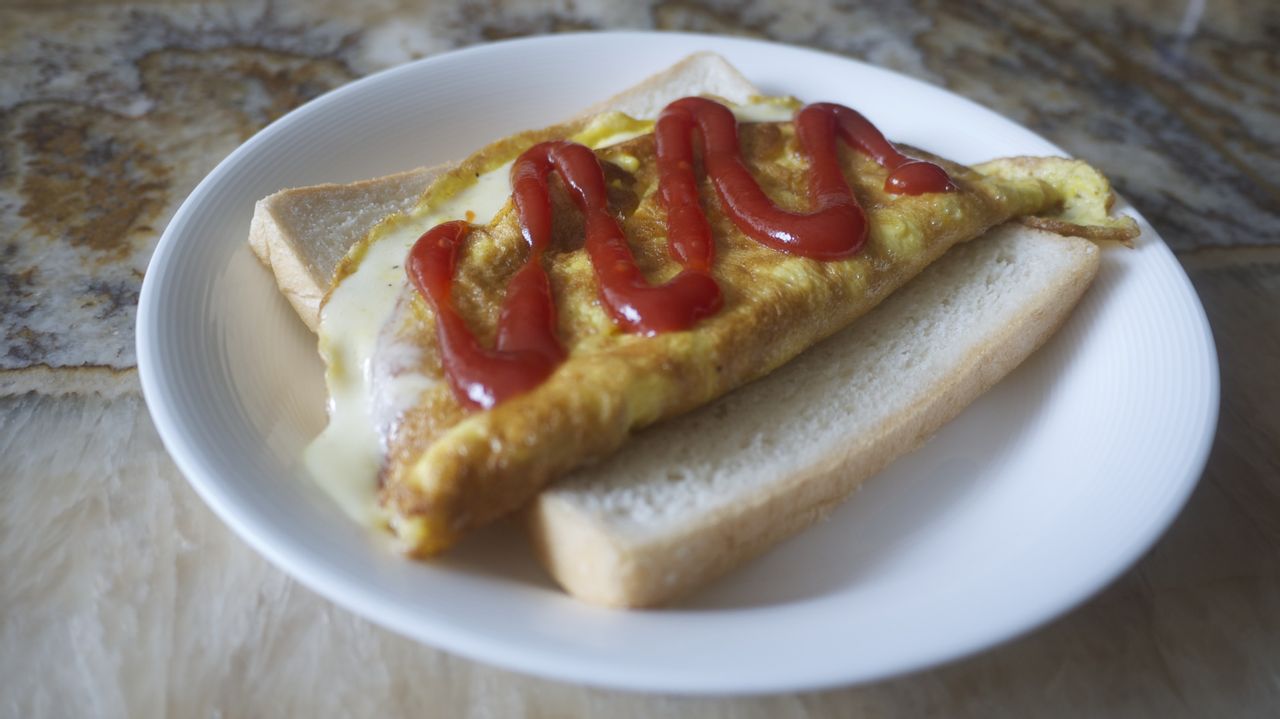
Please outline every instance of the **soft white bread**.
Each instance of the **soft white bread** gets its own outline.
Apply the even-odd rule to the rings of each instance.
[[[746,561],[826,515],[865,480],[898,457],[914,449],[1038,348],[1061,325],[1096,273],[1100,254],[1094,243],[1010,224],[952,250],[869,314],[760,381],[737,390],[698,411],[639,434],[610,459],[570,475],[539,495],[527,512],[528,525],[541,560],[556,580],[575,596],[596,603],[626,608],[666,603]]]
[[[259,260],[273,272],[280,290],[310,329],[317,330],[321,302],[331,283],[338,264],[349,249],[379,221],[392,214],[408,211],[414,206],[431,180],[448,165],[432,166],[347,184],[326,184],[281,190],[257,202],[251,223],[248,241]],[[578,117],[589,117],[611,109],[639,118],[654,118],[668,102],[690,94],[712,94],[741,105],[758,92],[754,86],[722,57],[709,53],[696,53],[615,96],[584,110]]]

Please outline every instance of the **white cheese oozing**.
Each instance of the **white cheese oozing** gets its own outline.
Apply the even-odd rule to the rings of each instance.
[[[477,177],[476,182],[419,218],[407,218],[368,247],[357,268],[336,286],[321,311],[319,350],[326,363],[326,384],[329,390],[329,424],[305,451],[304,462],[314,477],[354,519],[368,525],[375,522],[376,479],[386,447],[373,419],[373,356],[378,337],[407,279],[404,263],[410,249],[423,232],[438,223],[465,217],[470,211],[478,222],[489,222],[509,197],[509,164]],[[402,384],[407,404],[422,390],[425,379],[411,373],[401,373],[387,381]]]
[[[320,311],[319,348],[326,363],[326,382],[329,392],[329,424],[304,452],[304,463],[319,485],[355,520],[369,526],[380,521],[376,506],[377,476],[386,452],[386,429],[402,412],[413,406],[420,393],[437,381],[408,368],[415,366],[417,348],[379,341],[388,321],[408,280],[404,265],[409,250],[423,232],[442,222],[469,217],[480,225],[489,222],[508,201],[510,162],[482,175],[454,196],[412,215],[389,218],[391,228],[369,246],[353,271],[339,282]],[[614,114],[600,117],[572,139],[596,149],[631,139],[652,130],[652,122],[637,121]],[[748,106],[731,106],[740,122],[789,121],[796,104],[762,97]]]

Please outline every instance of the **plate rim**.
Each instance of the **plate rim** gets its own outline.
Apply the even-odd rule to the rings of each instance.
[[[687,694],[750,694],[815,689],[869,682],[946,663],[985,650],[1033,630],[1063,615],[1114,581],[1154,546],[1183,508],[1202,475],[1216,434],[1220,400],[1220,375],[1216,349],[1205,311],[1188,277],[1158,233],[1151,229],[1151,240],[1175,267],[1195,309],[1201,337],[1207,346],[1209,412],[1191,462],[1165,512],[1151,521],[1152,530],[1072,596],[1060,599],[1033,621],[1008,626],[1005,632],[901,666],[887,666],[880,672],[851,676],[837,669],[804,677],[784,676],[772,684],[746,686],[730,680],[678,682],[604,670],[572,672],[557,664],[543,665],[544,653],[510,646],[436,621],[431,631],[425,631],[419,618],[375,590],[351,587],[342,570],[315,556],[293,551],[279,536],[289,534],[279,527],[260,526],[235,506],[237,498],[199,462],[189,434],[183,427],[169,390],[159,378],[160,348],[154,336],[162,271],[178,247],[186,220],[208,191],[233,170],[241,159],[301,117],[314,113],[373,82],[384,82],[398,73],[419,73],[444,59],[473,54],[534,51],[540,46],[564,44],[607,36],[639,42],[676,37],[688,42],[690,53],[702,45],[760,46],[772,52],[813,54],[893,76],[894,81],[922,85],[991,114],[1030,133],[1050,147],[1058,147],[1016,121],[950,90],[882,67],[834,53],[768,41],[684,32],[621,31],[572,33],[512,39],[453,50],[381,70],[325,93],[272,122],[223,159],[191,192],[168,223],[150,259],[140,295],[136,325],[137,362],[144,399],[166,450],[199,496],[227,526],[275,566],[325,598],[393,632],[478,661],[542,677],[602,687]]]

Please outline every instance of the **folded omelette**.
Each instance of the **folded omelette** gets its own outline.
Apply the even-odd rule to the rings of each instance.
[[[743,229],[740,215],[706,171],[711,158],[705,127],[688,166],[711,239],[704,272],[719,290],[715,305],[682,330],[640,332],[602,291],[600,257],[593,258],[584,224],[615,222],[644,282],[660,287],[693,266],[672,247],[669,228],[670,198],[661,190],[659,148],[651,123],[613,114],[505,138],[483,149],[432,183],[415,212],[388,218],[346,257],[322,312],[321,342],[334,398],[327,444],[370,430],[376,440],[377,516],[393,530],[405,551],[419,556],[439,552],[471,529],[517,509],[554,478],[613,451],[637,429],[695,408],[774,369],[865,313],[955,244],[977,238],[994,225],[1016,218],[1066,234],[1125,241],[1137,234],[1131,220],[1108,218],[1112,195],[1106,179],[1084,163],[1058,158],[1016,158],[968,168],[911,148],[899,148],[906,156],[938,165],[950,179],[945,191],[895,193],[885,186],[895,165],[848,141],[836,143],[833,159],[866,221],[856,252],[817,258],[771,245]],[[510,396],[479,401],[460,390],[447,345],[462,335],[482,350],[500,345],[512,279],[532,264],[541,269],[552,300],[550,326],[559,353],[538,378]],[[794,121],[737,122],[737,157],[769,201],[781,212],[803,215],[825,201],[814,188],[814,159]],[[581,188],[556,171],[545,172],[551,215],[543,245],[535,245],[518,206],[507,197],[524,154],[565,137],[593,148],[605,188],[594,211],[585,208]],[[434,298],[407,274],[406,242],[450,219],[458,224],[451,238],[447,292]],[[342,308],[343,299],[375,288],[392,298],[384,314]],[[346,423],[337,415],[345,395],[357,394],[365,416]],[[440,328],[443,311],[454,329]],[[312,466],[332,455],[316,452]]]

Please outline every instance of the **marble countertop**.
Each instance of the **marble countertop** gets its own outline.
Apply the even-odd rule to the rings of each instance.
[[[212,6],[164,0],[126,2],[6,3],[0,10],[0,715],[259,715],[264,713],[509,715],[710,716],[1264,716],[1280,703],[1280,371],[1280,99],[1280,7],[1266,2],[1084,2],[871,3],[838,9],[821,2],[500,2],[429,3],[276,0]],[[1223,392],[1219,433],[1203,480],[1173,528],[1134,569],[1084,606],[1029,636],[962,662],[869,687],[751,699],[685,699],[606,692],[529,678],[461,660],[376,628],[311,593],[260,559],[205,509],[166,456],[140,398],[132,328],[143,274],[162,228],[190,190],[221,158],[271,120],[314,96],[379,69],[466,45],[529,34],[618,28],[673,29],[760,37],[847,54],[943,86],[1003,113],[1103,169],[1173,248],[1202,298],[1219,347]]]

